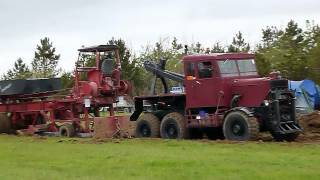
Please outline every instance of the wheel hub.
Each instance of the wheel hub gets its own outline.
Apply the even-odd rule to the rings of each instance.
[[[245,129],[244,125],[240,122],[234,122],[233,126],[232,127],[232,133],[237,136],[241,136],[245,133]]]
[[[149,137],[151,133],[151,131],[149,127],[145,124],[143,124],[140,129],[140,131],[143,137]]]
[[[237,132],[238,134],[241,129],[240,125],[237,124],[233,126],[233,132],[237,134]]]
[[[177,130],[175,125],[173,124],[168,124],[167,129],[166,127],[167,131],[167,134],[169,138],[176,138],[177,136]]]

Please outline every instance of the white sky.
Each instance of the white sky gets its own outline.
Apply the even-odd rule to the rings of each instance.
[[[47,36],[51,39],[61,57],[59,66],[67,70],[72,70],[77,56],[77,49],[83,45],[87,46],[106,43],[111,37],[122,38],[128,43],[129,47],[137,52],[144,46],[152,44],[161,38],[176,37],[183,43],[200,42],[206,46],[212,46],[216,41],[225,44],[230,43],[235,33],[239,30],[243,32],[246,40],[255,45],[261,38],[261,29],[267,26],[285,27],[286,23],[291,19],[296,20],[303,28],[305,20],[313,20],[320,25],[320,0],[314,0],[223,0],[125,0],[27,0],[0,0],[0,75],[13,66],[14,61],[21,56],[28,64],[32,60],[36,46],[40,39]]]

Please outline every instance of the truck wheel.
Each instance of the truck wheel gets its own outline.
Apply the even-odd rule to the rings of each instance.
[[[185,123],[184,116],[181,114],[176,112],[172,112],[172,113],[167,114],[162,120],[160,127],[160,133],[162,138],[169,139],[183,139],[188,137],[188,130],[185,125]]]
[[[224,120],[223,127],[223,133],[226,139],[229,140],[242,141],[253,140],[257,139],[257,138],[259,131],[259,125],[255,117],[250,117],[244,113],[240,111],[234,111],[227,114],[227,115]]]
[[[59,135],[63,137],[71,137],[75,136],[75,130],[73,125],[71,124],[65,124],[61,126],[60,125],[59,131]]]
[[[11,131],[11,120],[7,115],[7,113],[0,113],[0,133],[10,133]]]
[[[160,121],[158,117],[151,113],[145,113],[141,115],[137,121],[136,126],[136,131],[135,133],[136,137],[141,138],[143,137],[158,138],[160,133]]]
[[[295,140],[299,135],[298,131],[297,133],[282,134],[276,133],[271,133],[274,139],[274,140],[279,141],[286,141],[290,142]]]

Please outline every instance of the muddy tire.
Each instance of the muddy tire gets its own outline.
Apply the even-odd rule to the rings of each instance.
[[[283,134],[274,133],[271,133],[271,134],[273,137],[275,141],[289,141],[287,142],[295,141],[295,139],[299,136],[299,132],[295,133]]]
[[[0,113],[0,133],[11,133],[12,131],[11,123],[11,119],[7,116],[7,113]]]
[[[62,137],[74,137],[75,135],[75,129],[73,125],[71,124],[65,124],[61,126],[60,125],[59,131],[59,135]]]
[[[135,136],[135,137],[140,138],[156,138],[160,137],[160,121],[158,117],[151,113],[145,113],[141,115],[137,121],[136,125]]]
[[[259,129],[259,125],[256,118],[254,117],[249,117],[248,115],[241,111],[233,111],[229,113],[228,113],[224,119],[223,127],[223,131],[224,137],[228,140],[237,141],[241,141],[256,140],[258,137]]]
[[[185,122],[184,116],[181,114],[177,112],[172,112],[163,117],[162,122],[161,120],[160,131],[161,137],[167,139],[184,139],[189,137],[188,130],[186,127]]]

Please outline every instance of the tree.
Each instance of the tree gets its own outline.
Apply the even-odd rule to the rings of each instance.
[[[219,42],[215,43],[213,47],[210,51],[212,53],[224,53],[225,52],[224,47],[221,46]]]
[[[266,28],[267,29],[262,29],[262,46],[264,47],[268,47],[272,45],[273,44],[278,41],[279,37],[283,34],[283,31],[278,29],[277,27],[273,26],[269,27],[268,25]]]
[[[134,90],[133,95],[137,95],[141,93],[143,90],[145,81],[143,78],[143,73],[140,62],[138,61],[141,59],[132,56],[131,50],[129,49],[128,48],[124,40],[120,39],[115,40],[117,39],[112,38],[112,39],[108,41],[108,45],[109,44],[117,45],[119,48],[119,52],[121,63],[121,77],[122,79],[130,81],[134,86]]]
[[[178,42],[177,38],[174,38],[171,42],[169,38],[164,39],[166,40],[160,40],[156,42],[154,46],[147,46],[144,51],[140,54],[138,58],[140,59],[139,62],[143,62],[147,60],[152,61],[155,63],[159,63],[160,58],[161,59],[165,59],[167,60],[166,65],[166,70],[172,71],[174,72],[183,74],[184,70],[183,69],[183,65],[181,61],[182,56],[185,54],[185,50],[183,49],[183,45],[179,43]],[[155,76],[151,73],[147,72],[143,69],[144,75],[144,89],[143,94],[149,94],[150,92],[150,88]],[[200,51],[201,47],[201,43],[196,43],[199,45],[192,44],[190,49],[188,49],[188,52],[196,53]],[[163,88],[161,85],[160,81],[156,81],[156,92],[161,93],[163,92]],[[178,83],[171,80],[167,79],[167,83],[169,87],[176,86],[180,85]]]
[[[307,68],[309,72],[309,78],[313,79],[314,80],[318,83],[320,83],[320,60],[319,62],[320,56],[320,29],[319,25],[311,25],[307,20],[307,30],[305,33],[305,40],[306,50],[308,53],[309,64],[307,64]]]
[[[172,42],[171,45],[172,43],[172,48],[175,50],[179,50],[183,48],[183,45],[179,43],[178,44],[178,39],[175,37],[174,37]]]
[[[228,52],[247,52],[250,50],[250,46],[249,43],[246,43],[241,32],[239,31],[236,35],[234,38],[233,36],[233,40],[231,45],[229,45],[228,50]]]
[[[40,40],[40,45],[37,45],[34,58],[31,64],[32,68],[33,76],[37,78],[51,78],[57,76],[60,70],[57,69],[58,61],[60,58],[60,54],[56,54],[56,50],[53,46],[48,37],[44,37],[46,38]]]
[[[297,23],[292,20],[288,22],[288,23],[285,29],[280,29],[280,30],[275,27],[268,27],[263,31],[263,36],[262,43],[257,46],[256,57],[258,67],[259,71],[264,74],[268,73],[273,70],[280,70],[281,74],[287,78],[293,80],[299,80],[307,78],[315,79],[310,70],[316,65],[318,60],[317,55],[311,55],[316,53],[317,44],[316,40],[320,34],[319,27],[312,25],[307,22],[307,30],[303,31],[298,25]]]
[[[72,73],[70,72],[63,72],[60,78],[61,79],[61,83],[62,89],[65,89],[72,88],[74,84],[74,77]]]
[[[267,26],[265,29],[262,29],[262,41],[261,43],[257,45],[256,52],[255,52],[257,68],[260,75],[265,76],[269,74],[272,70],[271,66],[275,67],[274,66],[271,59],[276,58],[275,53],[277,45],[278,47],[277,43],[279,42],[279,39],[283,33],[283,31],[282,30],[278,30],[277,27],[271,26],[272,27]]]
[[[6,80],[15,79],[23,79],[30,78],[32,74],[29,69],[27,65],[25,64],[21,58],[19,58],[15,61],[13,69],[8,70],[8,71],[2,78]]]

